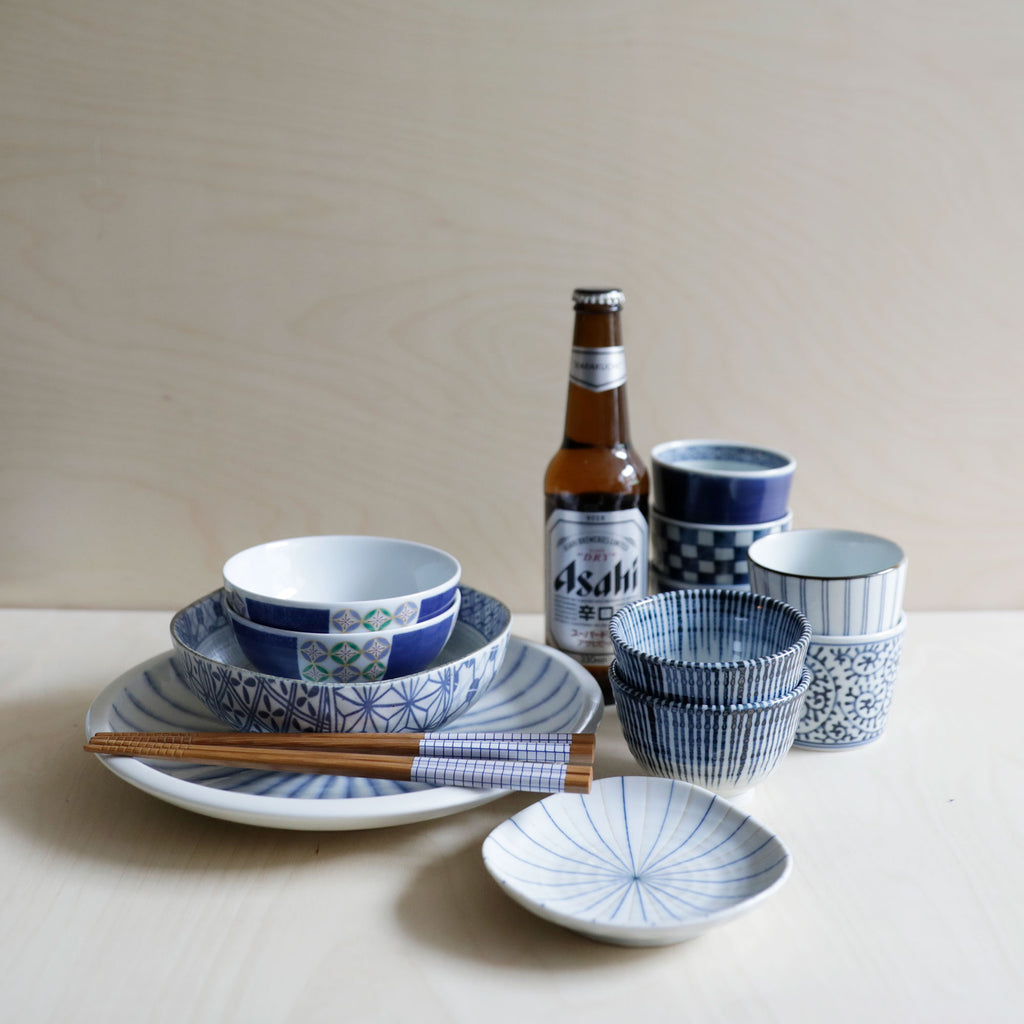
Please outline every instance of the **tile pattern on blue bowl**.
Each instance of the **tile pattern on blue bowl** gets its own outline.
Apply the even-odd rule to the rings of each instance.
[[[744,912],[784,881],[790,869],[791,858],[780,840],[756,821],[712,793],[683,782],[641,777],[614,777],[596,781],[590,794],[550,797],[535,803],[493,829],[482,847],[486,868],[509,896],[543,918],[603,941],[640,946],[682,941]]]
[[[902,653],[904,630],[902,624],[896,632],[880,639],[869,637],[855,637],[824,641],[813,636],[805,664],[812,675],[795,737],[795,745],[808,748],[840,748],[860,746],[877,740],[884,732],[891,706]]]
[[[236,635],[221,606],[219,590],[181,611],[172,622],[172,638],[181,676],[188,686],[224,724],[242,731],[306,731],[373,732],[430,731],[471,706],[500,666],[508,643],[509,610],[500,602],[472,588],[461,587],[462,603],[453,635],[441,656],[451,649],[460,652],[454,659],[416,675],[378,683],[322,683],[271,676],[252,669],[239,648]]]
[[[752,788],[774,772],[792,746],[811,674],[805,670],[799,686],[788,696],[772,703],[731,706],[702,706],[651,697],[629,686],[612,665],[610,680],[620,723],[628,747],[639,764],[655,775],[684,780],[728,796]]]

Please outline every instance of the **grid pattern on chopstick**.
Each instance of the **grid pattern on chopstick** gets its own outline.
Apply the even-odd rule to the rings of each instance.
[[[592,766],[561,763],[470,758],[415,756],[346,750],[314,749],[276,744],[260,747],[251,734],[234,735],[234,739],[246,738],[249,742],[231,745],[232,734],[205,734],[226,737],[228,741],[203,743],[195,738],[204,734],[171,734],[175,738],[166,742],[154,735],[96,734],[85,747],[86,751],[103,755],[163,759],[291,772],[306,772],[408,781],[444,786],[449,785],[473,788],[499,788],[541,792],[589,792],[593,774]]]
[[[552,733],[538,734],[510,732],[424,733],[341,733],[137,732],[100,732],[93,737],[93,741],[139,742],[190,745],[257,747],[264,749],[324,750],[472,759],[582,764],[593,764],[596,737],[588,733]]]

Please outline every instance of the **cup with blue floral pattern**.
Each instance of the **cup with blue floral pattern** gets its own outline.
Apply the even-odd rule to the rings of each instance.
[[[902,616],[896,626],[883,633],[847,636],[812,636],[804,664],[811,676],[794,741],[795,746],[819,749],[839,749],[857,747],[873,742],[883,735],[889,716],[900,666],[907,618]]]

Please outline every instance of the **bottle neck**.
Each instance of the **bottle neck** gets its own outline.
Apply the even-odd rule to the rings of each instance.
[[[624,360],[609,352],[604,360],[597,352],[595,360],[609,364],[621,363],[621,384],[602,390],[595,390],[576,382],[573,377],[592,378],[587,371],[571,374],[568,390],[563,447],[614,447],[630,445],[630,431],[626,393]],[[575,369],[582,350],[620,349],[622,345],[620,314],[617,310],[577,308],[573,336],[573,364]],[[601,373],[596,373],[592,379],[600,379]]]

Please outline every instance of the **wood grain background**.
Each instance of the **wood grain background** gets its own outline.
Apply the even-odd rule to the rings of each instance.
[[[253,542],[312,532],[370,532],[435,542],[463,560],[465,579],[527,612],[542,608],[541,474],[561,435],[571,324],[570,291],[576,285],[618,285],[627,291],[625,326],[635,441],[642,452],[671,437],[716,437],[765,443],[792,451],[799,463],[792,501],[797,526],[838,525],[882,533],[904,543],[911,561],[908,608],[1024,608],[1022,348],[1024,296],[1024,6],[986,0],[652,2],[265,2],[0,0],[0,605],[176,608],[216,586],[224,558]]]

